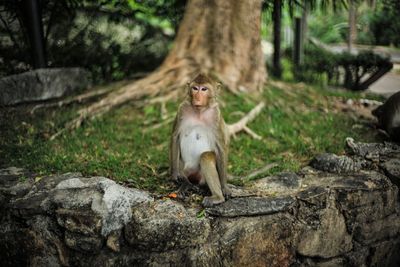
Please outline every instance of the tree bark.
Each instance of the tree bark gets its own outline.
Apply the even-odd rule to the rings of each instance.
[[[220,81],[233,93],[258,91],[262,89],[266,76],[266,71],[261,46],[260,26],[261,20],[261,0],[189,0],[172,49],[160,67],[148,76],[142,79],[127,85],[109,95],[101,101],[79,111],[80,117],[66,125],[73,128],[79,126],[84,119],[98,116],[116,106],[145,96],[154,96],[167,93],[182,87],[196,74],[200,71],[213,76]]]
[[[355,0],[350,0],[349,3],[349,23],[348,42],[348,50],[351,54],[353,47],[353,43],[354,45],[357,35],[357,31],[356,27],[357,19],[357,2],[356,4]]]

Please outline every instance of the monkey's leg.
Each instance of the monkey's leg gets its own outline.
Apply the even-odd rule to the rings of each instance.
[[[201,174],[204,178],[210,190],[212,195],[209,197],[204,197],[203,201],[202,203],[204,207],[209,207],[221,203],[225,201],[225,199],[222,192],[221,187],[220,181],[216,166],[216,157],[214,152],[205,152],[201,154],[200,161],[200,168]]]

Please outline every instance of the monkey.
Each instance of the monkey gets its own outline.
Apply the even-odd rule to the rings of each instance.
[[[171,176],[174,181],[183,180],[183,182],[202,186],[207,185],[212,195],[204,197],[202,204],[206,208],[224,202],[226,197],[230,196],[230,191],[227,185],[227,163],[229,136],[226,125],[221,113],[217,99],[217,90],[219,86],[216,82],[204,74],[200,73],[191,81],[187,83],[187,92],[185,100],[179,106],[174,122],[170,145],[170,172]]]
[[[400,142],[400,91],[399,91],[388,98],[383,105],[380,106],[373,110],[372,113],[378,119],[379,127],[383,129],[389,136],[393,141]]]

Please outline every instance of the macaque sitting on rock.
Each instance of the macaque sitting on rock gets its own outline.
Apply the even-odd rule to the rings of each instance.
[[[190,183],[198,185],[207,185],[212,195],[204,198],[202,203],[204,207],[209,207],[224,202],[226,196],[230,194],[227,184],[227,158],[229,137],[226,125],[220,111],[219,106],[216,100],[217,94],[217,83],[204,74],[200,74],[187,85],[187,97],[181,104],[178,110],[174,123],[170,146],[170,171],[173,180],[183,179],[184,183]]]

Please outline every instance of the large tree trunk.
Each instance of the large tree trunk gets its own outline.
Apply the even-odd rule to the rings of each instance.
[[[260,31],[261,15],[261,0],[189,0],[172,49],[166,59],[158,69],[148,76],[131,84],[126,85],[119,90],[112,93],[102,100],[80,111],[80,117],[74,121],[70,123],[69,127],[77,127],[85,118],[97,116],[120,104],[146,96],[152,96],[174,92],[185,84],[196,73],[201,71],[212,75],[222,82],[231,92],[249,92],[261,90],[266,77],[266,72],[263,55],[261,49]]]
[[[357,35],[357,30],[356,26],[357,22],[357,2],[356,4],[355,0],[350,0],[349,3],[349,21],[348,40],[348,51],[351,53],[353,49],[353,46],[355,42]]]

